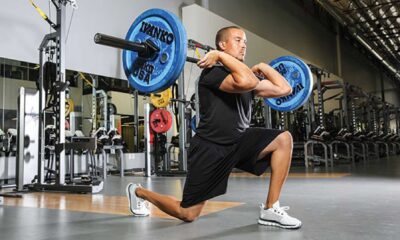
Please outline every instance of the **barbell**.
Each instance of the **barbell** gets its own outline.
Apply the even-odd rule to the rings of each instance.
[[[99,33],[94,36],[95,43],[123,49],[123,67],[128,80],[132,87],[141,92],[146,93],[151,93],[160,92],[170,87],[178,78],[184,67],[185,62],[197,63],[199,59],[188,57],[187,52],[188,47],[194,49],[199,48],[209,51],[214,48],[197,42],[193,40],[187,40],[186,32],[182,23],[177,16],[170,12],[162,9],[149,9],[138,16],[131,25],[124,40],[123,39]],[[301,59],[291,56],[283,56],[274,60],[269,64],[274,68],[289,82],[293,90],[290,95],[282,97],[264,99],[265,103],[277,111],[292,111],[303,105],[307,100],[312,92],[313,82],[312,75],[309,67]]]

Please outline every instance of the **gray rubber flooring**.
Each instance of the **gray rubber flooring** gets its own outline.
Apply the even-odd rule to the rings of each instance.
[[[303,227],[297,231],[257,225],[257,221],[260,203],[265,201],[269,178],[248,178],[232,177],[229,182],[228,193],[213,200],[244,202],[243,205],[207,215],[192,223],[184,223],[178,220],[173,220],[149,217],[143,218],[116,215],[98,214],[23,207],[0,206],[0,240],[79,239],[91,239],[190,239],[270,239],[363,239],[400,239],[400,161],[400,157],[393,157],[387,160],[371,161],[366,164],[359,163],[353,168],[347,165],[340,165],[330,172],[351,172],[350,176],[339,178],[288,178],[281,196],[281,205],[290,205],[289,214],[302,219]],[[123,178],[112,176],[107,179],[103,195],[124,195],[127,182],[140,182],[146,187],[162,193],[170,194],[180,198],[184,181],[184,177],[156,177],[148,178],[132,176]],[[308,169],[309,172],[326,172],[325,168]],[[295,167],[291,172],[306,172],[303,167]]]

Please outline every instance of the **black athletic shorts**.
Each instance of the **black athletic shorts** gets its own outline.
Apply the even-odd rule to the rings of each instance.
[[[229,176],[233,168],[237,168],[258,176],[264,173],[269,166],[271,154],[268,154],[264,159],[257,160],[258,154],[267,146],[283,131],[274,129],[256,128],[248,128],[237,143],[230,145],[220,145],[201,138],[196,135],[191,139],[190,146],[188,152],[188,171],[184,188],[181,206],[185,208],[192,206],[209,199],[226,193],[227,185]]]

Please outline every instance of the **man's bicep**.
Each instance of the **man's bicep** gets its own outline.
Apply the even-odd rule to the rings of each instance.
[[[267,98],[283,96],[280,93],[279,88],[268,80],[262,80],[257,86],[254,91],[255,95],[260,97]]]
[[[226,92],[233,93],[237,93],[244,92],[242,91],[236,87],[234,79],[231,73],[225,77],[225,78],[221,83],[219,87],[220,90]]]
[[[221,84],[220,88],[219,89],[226,92],[233,93],[243,93],[252,91],[256,90],[253,88],[248,88],[250,87],[242,84],[241,85],[236,82],[232,74],[229,74],[224,80]]]

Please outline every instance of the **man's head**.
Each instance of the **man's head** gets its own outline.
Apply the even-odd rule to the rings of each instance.
[[[216,35],[216,41],[215,39],[216,48],[219,50],[229,54],[234,57],[241,61],[245,61],[244,60],[246,52],[246,44],[247,40],[245,32],[240,28],[236,26],[229,26],[231,27],[226,27],[219,30]]]

